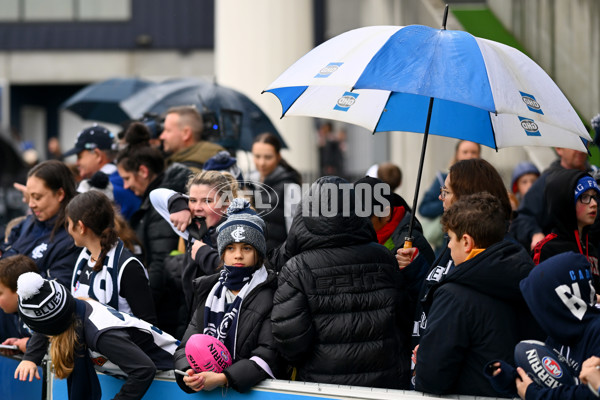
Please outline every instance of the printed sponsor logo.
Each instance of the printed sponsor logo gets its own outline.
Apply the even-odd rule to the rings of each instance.
[[[539,128],[535,121],[529,118],[519,117],[520,123],[522,128],[524,129],[527,136],[541,136],[541,133],[539,132]]]
[[[522,92],[518,92],[521,94],[521,98],[530,111],[538,113],[543,115],[544,114],[541,108],[541,106],[533,95]]]
[[[346,112],[348,111],[350,107],[356,103],[356,100],[359,95],[360,94],[349,92],[345,92],[342,97],[340,97],[337,101],[335,106],[334,109],[335,110]]]
[[[315,75],[315,78],[326,78],[328,77],[340,68],[343,63],[341,62],[332,62],[327,65],[321,69],[317,75]]]

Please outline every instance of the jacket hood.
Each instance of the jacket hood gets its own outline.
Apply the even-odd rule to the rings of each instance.
[[[557,228],[570,233],[577,229],[577,223],[574,198],[575,188],[579,179],[589,174],[583,171],[568,169],[557,169],[548,176],[546,188],[544,193],[549,212],[553,217],[556,222]]]
[[[441,283],[450,282],[456,282],[492,297],[511,303],[522,301],[522,297],[519,288],[519,282],[528,275],[534,265],[531,258],[521,245],[508,240],[503,240],[494,244],[473,258],[455,267]]]
[[[540,172],[534,164],[528,161],[524,161],[517,164],[512,173],[511,181],[511,185],[510,187],[514,195],[517,193],[517,183],[518,179],[524,175],[529,174],[534,174],[540,177]]]
[[[560,343],[569,345],[576,344],[582,337],[586,328],[590,322],[598,318],[600,311],[594,307],[596,300],[595,291],[592,285],[592,277],[588,262],[585,256],[574,252],[565,252],[552,257],[542,262],[532,270],[528,277],[520,283],[520,289],[533,315],[547,334]]]
[[[368,218],[357,216],[355,208],[355,194],[353,185],[342,178],[331,176],[324,176],[313,183],[308,192],[303,194],[302,201],[298,204],[286,243],[286,251],[291,257],[306,250],[321,248],[344,247],[362,243],[377,242],[376,234]]]

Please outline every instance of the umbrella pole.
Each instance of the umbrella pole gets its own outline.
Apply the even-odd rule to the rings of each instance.
[[[415,194],[414,192],[412,211],[409,226],[408,236],[405,239],[404,248],[411,248],[414,238],[412,234],[416,213],[419,192],[423,166],[427,144],[431,119],[434,98],[431,96],[429,103],[427,118],[425,127],[421,153],[416,183]]]

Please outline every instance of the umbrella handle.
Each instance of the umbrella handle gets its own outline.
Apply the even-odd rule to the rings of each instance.
[[[405,240],[403,248],[407,249],[408,248],[412,248],[413,246],[413,242],[414,238],[412,237],[405,237]]]

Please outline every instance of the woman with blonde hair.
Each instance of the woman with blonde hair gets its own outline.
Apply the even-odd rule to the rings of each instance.
[[[181,282],[187,310],[195,310],[192,281],[199,276],[210,275],[217,271],[219,264],[219,255],[217,249],[217,236],[216,227],[227,219],[226,211],[230,201],[238,196],[238,182],[230,173],[218,171],[203,171],[192,176],[188,182],[187,189],[188,195],[165,189],[156,189],[150,193],[150,200],[153,206],[164,219],[170,223],[173,230],[186,241],[185,259],[181,278]],[[190,320],[188,313],[186,323]]]

